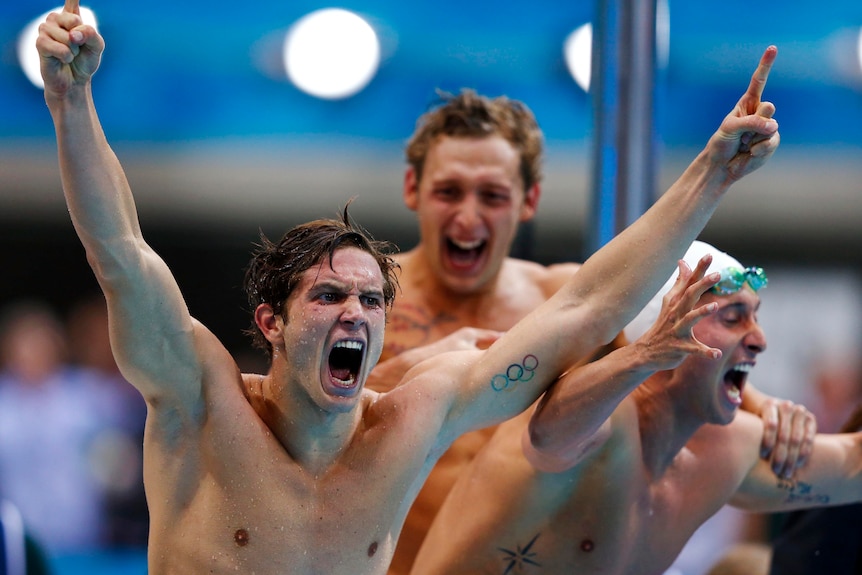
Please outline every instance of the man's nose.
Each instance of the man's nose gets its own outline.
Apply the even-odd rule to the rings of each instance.
[[[354,329],[364,324],[366,320],[365,315],[365,311],[359,298],[358,297],[350,296],[344,302],[344,306],[340,318],[342,322],[350,326]]]
[[[480,203],[474,194],[470,193],[465,195],[461,202],[457,205],[457,211],[455,220],[460,227],[467,229],[471,229],[477,225],[481,220],[481,207]]]
[[[765,351],[767,347],[767,343],[765,334],[761,326],[755,322],[752,329],[747,335],[744,343],[749,350],[755,353],[761,353]]]

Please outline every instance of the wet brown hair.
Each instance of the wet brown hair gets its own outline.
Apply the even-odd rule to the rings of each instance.
[[[271,242],[261,231],[261,243],[257,245],[245,274],[244,288],[252,314],[260,304],[268,304],[287,321],[284,315],[286,303],[298,284],[304,272],[328,258],[331,266],[333,254],[340,248],[356,247],[370,254],[378,264],[383,276],[383,295],[386,309],[391,308],[398,284],[395,272],[399,266],[390,255],[396,248],[390,243],[376,240],[365,230],[350,220],[348,212],[349,201],[341,214],[341,219],[319,219],[297,226],[285,233],[278,243]],[[252,318],[252,326],[245,332],[252,337],[254,346],[265,350],[271,357],[272,347]]]
[[[502,96],[491,98],[479,95],[473,90],[465,89],[456,95],[438,91],[439,102],[418,119],[415,131],[409,140],[405,152],[407,161],[415,170],[417,181],[421,180],[424,164],[430,148],[439,137],[480,138],[496,135],[503,137],[519,152],[521,160],[520,171],[525,191],[542,180],[541,164],[543,149],[543,135],[532,112],[521,102]]]

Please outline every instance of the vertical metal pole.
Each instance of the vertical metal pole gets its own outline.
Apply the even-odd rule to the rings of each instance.
[[[654,96],[656,61],[656,0],[598,0],[594,22],[591,79],[595,135],[591,216],[587,241],[587,255],[592,254],[641,215],[655,200]]]

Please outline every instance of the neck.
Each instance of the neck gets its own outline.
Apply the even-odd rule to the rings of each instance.
[[[682,395],[684,383],[677,380],[673,371],[662,371],[655,374],[640,385],[633,393],[637,408],[644,464],[654,477],[663,475],[694,434],[704,424],[693,416]]]
[[[249,399],[253,408],[291,458],[307,470],[315,473],[322,472],[333,464],[351,442],[361,420],[364,402],[360,401],[355,408],[347,412],[326,412],[316,405],[305,395],[297,392],[302,387],[291,384],[284,370],[275,365],[267,376],[253,376],[249,390]]]
[[[433,270],[422,244],[405,254],[398,260],[402,267],[401,278],[409,278],[404,284],[405,293],[409,292],[413,294],[422,293],[427,305],[436,309],[453,311],[476,309],[494,302],[499,291],[501,270],[487,282],[470,291],[457,291],[442,281]]]

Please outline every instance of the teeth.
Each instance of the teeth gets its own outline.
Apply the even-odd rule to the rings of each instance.
[[[484,241],[479,239],[472,241],[462,241],[454,239],[451,239],[452,243],[462,250],[471,250],[476,248],[480,246]]]
[[[348,387],[352,386],[355,381],[355,377],[351,375],[347,380],[343,380],[336,378],[334,378],[336,382],[340,385],[344,387]]]
[[[334,348],[344,348],[356,350],[363,350],[363,343],[355,341],[340,341],[335,343]]]
[[[752,370],[753,366],[754,365],[747,363],[743,363],[745,364],[739,364],[733,367],[733,370],[741,372],[748,373]]]
[[[730,386],[728,389],[728,396],[734,401],[738,401],[740,397],[740,391],[738,387],[734,386]]]

